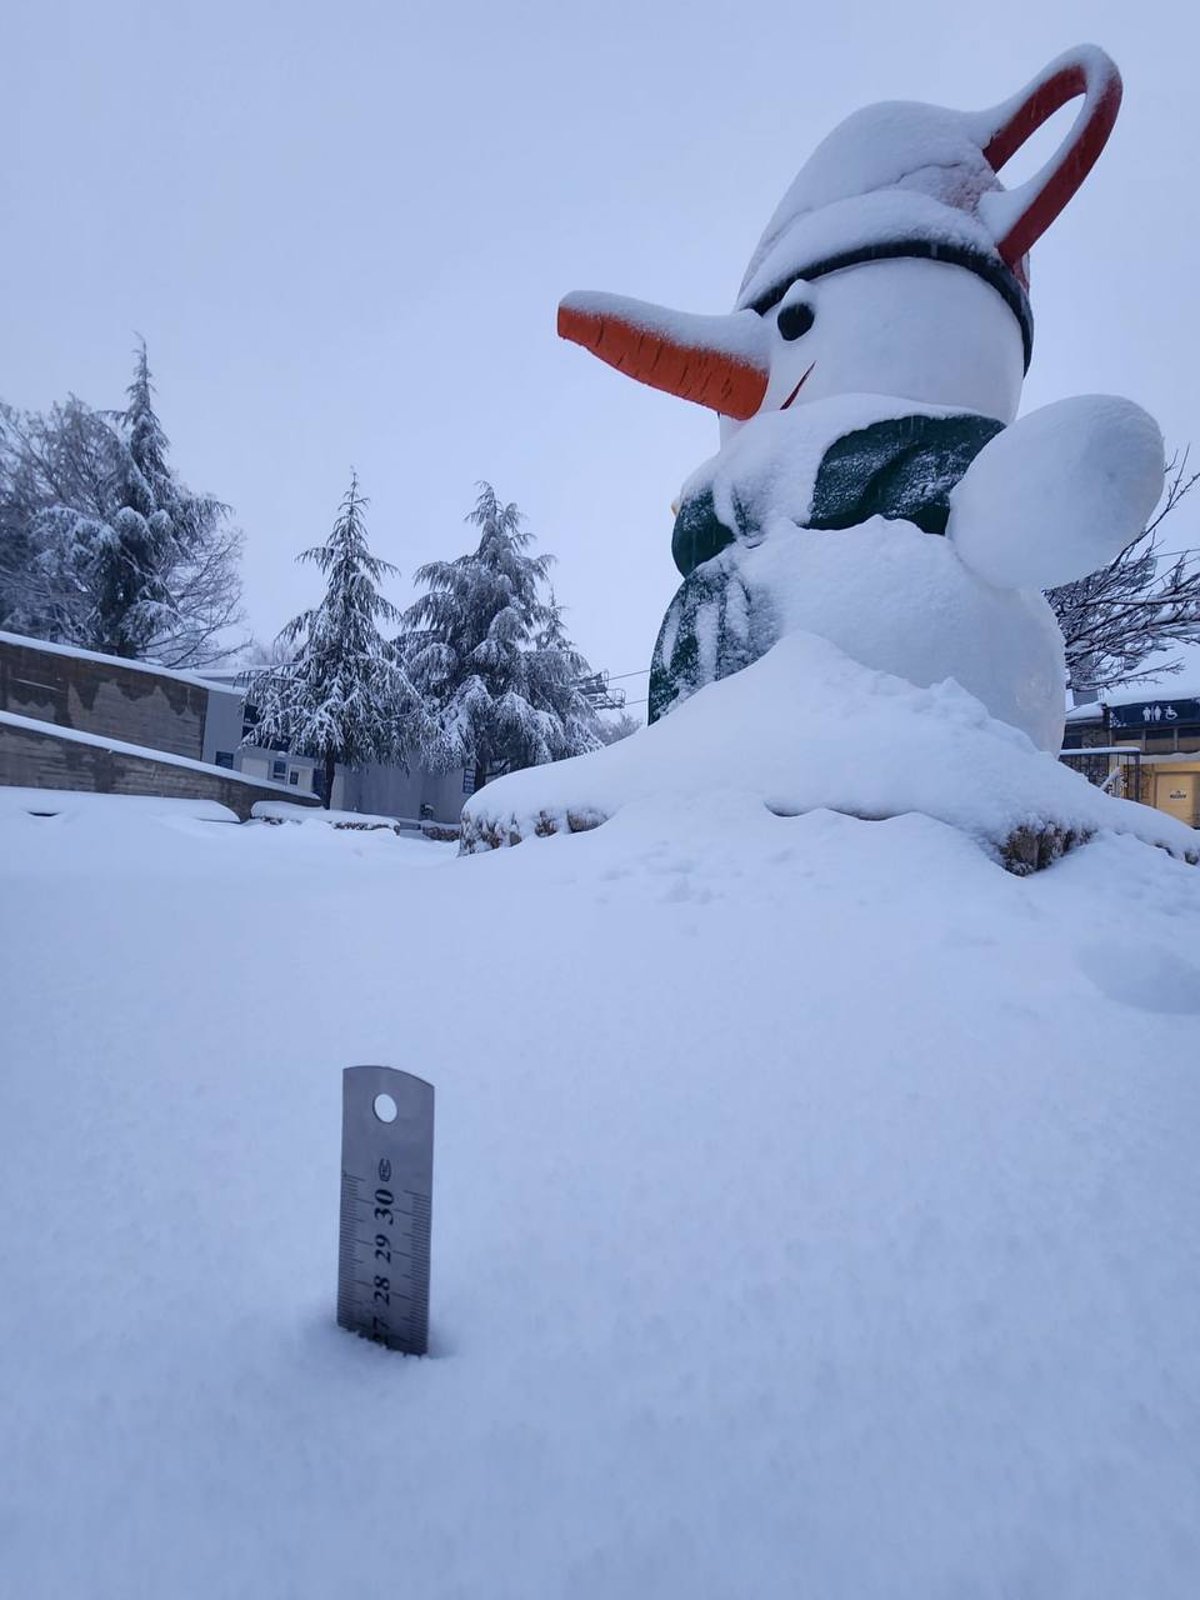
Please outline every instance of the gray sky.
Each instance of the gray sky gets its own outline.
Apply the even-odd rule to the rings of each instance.
[[[694,310],[728,310],[750,252],[789,180],[818,139],[858,104],[901,97],[978,110],[1011,95],[1062,48],[1090,39],[1118,60],[1127,93],[1113,139],[1090,180],[1032,255],[1037,342],[1024,407],[1092,390],[1128,394],[1157,415],[1170,443],[1200,442],[1196,242],[1200,239],[1200,25],[1193,0],[1017,0],[1006,6],[923,0],[906,4],[686,3],[311,3],[12,2],[6,10],[3,204],[8,240],[0,267],[1,397],[37,409],[72,390],[97,406],[121,403],[136,329],[146,336],[175,462],[189,482],[229,500],[248,536],[244,572],[250,625],[264,639],[316,595],[314,575],[292,564],[297,550],[325,536],[353,463],[370,498],[373,544],[403,570],[393,598],[407,601],[414,566],[464,549],[475,480],[488,477],[559,559],[556,584],[581,648],[613,673],[646,666],[661,614],[675,587],[669,505],[684,477],[717,447],[712,415],[627,381],[555,336],[555,303],[570,288],[604,288]],[[1198,516],[1181,511],[1171,543],[1200,543]],[[1034,169],[1033,145],[1005,176]]]

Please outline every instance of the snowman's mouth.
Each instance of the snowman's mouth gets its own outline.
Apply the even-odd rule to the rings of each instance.
[[[779,409],[782,411],[788,409],[795,400],[801,389],[815,367],[814,361],[804,373],[787,398],[782,404]]]

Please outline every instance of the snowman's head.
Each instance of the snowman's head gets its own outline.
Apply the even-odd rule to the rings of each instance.
[[[766,383],[756,414],[798,407],[839,394],[871,394],[959,408],[1009,422],[1016,416],[1025,365],[1022,323],[988,281],[956,264],[899,257],[856,264],[816,278],[794,277],[753,310],[761,321],[761,343]],[[721,417],[724,437],[742,424],[738,418]]]
[[[725,317],[699,317],[609,295],[572,294],[560,306],[558,331],[637,379],[717,410],[725,434],[761,411],[783,410],[842,394],[873,394],[971,410],[1009,423],[1015,415],[1033,343],[1028,295],[1028,250],[1074,193],[1103,148],[1120,103],[1120,76],[1104,52],[1085,46],[1056,60],[1020,95],[989,112],[971,115],[923,105],[889,104],[868,107],[851,116],[818,146],[780,204],[751,260],[734,311]],[[1051,114],[1077,95],[1084,103],[1058,151],[1029,182],[1005,192],[996,172]]]

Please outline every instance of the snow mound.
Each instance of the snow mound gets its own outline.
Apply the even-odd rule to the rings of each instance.
[[[636,802],[735,791],[756,797],[769,812],[789,816],[825,809],[872,821],[917,812],[958,828],[1017,873],[1032,870],[1100,831],[1128,834],[1194,862],[1200,853],[1196,832],[1148,807],[1106,795],[1013,728],[989,716],[982,704],[951,680],[924,689],[889,674],[862,667],[826,641],[808,633],[791,633],[751,666],[700,691],[667,717],[612,746],[574,759],[509,775],[489,785],[463,807],[463,853],[512,845],[533,835],[589,831]]]
[[[283,801],[260,801],[252,809],[252,820],[276,823],[307,824],[323,824],[327,826],[396,829],[400,819],[385,815],[309,806]]]
[[[0,786],[0,819],[23,814],[38,819],[61,818],[81,818],[92,820],[113,814],[140,822],[180,819],[239,824],[239,818],[232,809],[215,801],[191,797],[184,798],[100,793],[95,792],[19,786]],[[70,732],[55,727],[55,733]]]
[[[252,822],[273,825],[298,825],[310,828],[321,827],[344,831],[387,832],[397,836],[444,843],[458,835],[457,825],[436,822],[432,819],[407,819],[388,815],[312,807],[277,801],[257,802],[252,810]]]

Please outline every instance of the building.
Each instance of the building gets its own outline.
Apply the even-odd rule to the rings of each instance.
[[[1182,681],[1149,699],[1145,687],[1110,691],[1094,702],[1073,707],[1067,714],[1063,754],[1068,763],[1113,792],[1158,808],[1193,827],[1200,827],[1200,687]]]
[[[429,821],[456,827],[465,797],[472,792],[472,775],[461,767],[444,774],[435,774],[412,762],[408,767],[372,763],[362,767],[336,767],[331,805],[336,809],[385,816],[412,823]],[[229,697],[229,720],[223,722],[225,745],[213,753],[216,761],[262,781],[285,785],[293,798],[323,799],[324,765],[313,758],[281,748],[253,744],[256,717],[253,704],[247,702],[247,691],[258,669],[216,669],[203,677]]]
[[[216,800],[245,820],[258,800],[299,798],[270,778],[234,770],[242,723],[241,696],[201,676],[0,632],[0,785],[52,790],[69,790]]]

